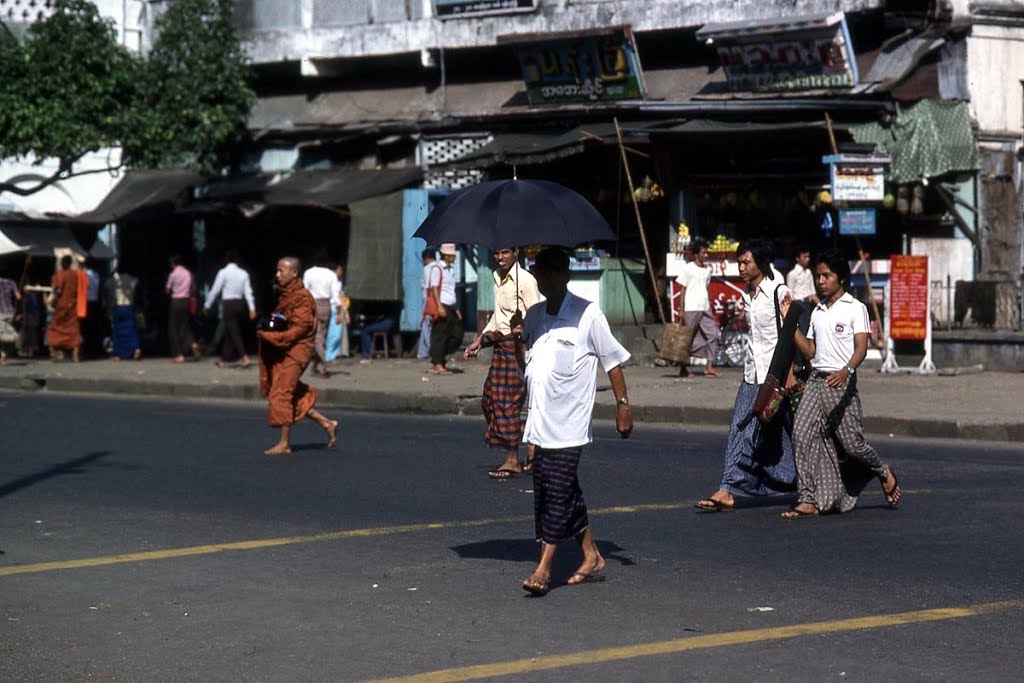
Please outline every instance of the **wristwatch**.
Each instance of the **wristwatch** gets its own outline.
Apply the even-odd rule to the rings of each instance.
[[[629,405],[629,401],[627,396],[624,396],[618,399],[617,398],[617,403],[621,405]]]
[[[850,375],[856,374],[855,373],[855,369],[849,365],[845,368]]]

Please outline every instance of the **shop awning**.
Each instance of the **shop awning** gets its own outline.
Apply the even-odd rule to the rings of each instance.
[[[615,142],[616,135],[614,125],[609,123],[596,123],[577,127],[567,131],[518,133],[496,133],[492,141],[474,152],[459,158],[453,163],[452,167],[483,167],[499,163],[524,165],[544,163],[582,153],[589,145]],[[621,127],[625,137],[633,139],[638,131],[645,131],[645,124],[623,123]],[[642,132],[645,142],[646,134]]]
[[[826,127],[825,121],[791,122],[770,122],[766,123],[743,121],[725,121],[710,119],[695,119],[682,123],[663,127],[653,126],[649,129],[649,134],[706,135],[733,135],[752,134],[761,135],[777,133],[798,132],[817,129],[824,131]],[[846,128],[845,124],[833,123],[833,129],[838,130]]]
[[[979,167],[977,147],[966,102],[948,102],[925,100],[901,109],[895,122],[890,127],[874,122],[849,126],[849,130],[857,143],[875,143],[877,152],[890,154],[892,158],[889,179],[897,183],[917,182],[923,178],[932,178],[955,172],[975,172]]]
[[[84,259],[87,253],[66,226],[24,225],[5,225],[0,228],[0,246],[10,243],[16,247],[13,251],[18,251],[26,253],[32,256],[52,257],[58,252],[69,251]],[[0,254],[10,252],[0,251]]]
[[[67,220],[79,223],[99,225],[115,222],[141,210],[173,205],[186,188],[200,184],[203,180],[202,176],[187,170],[171,169],[167,170],[147,170],[129,171],[100,204],[94,210],[75,216],[68,216]]]
[[[409,168],[372,170],[341,169],[306,171],[296,171],[267,188],[263,201],[269,205],[343,206],[361,200],[390,194],[398,190],[420,182],[424,174],[420,167]]]

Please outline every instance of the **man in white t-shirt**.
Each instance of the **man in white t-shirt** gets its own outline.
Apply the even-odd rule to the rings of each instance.
[[[439,272],[435,273],[440,267],[436,260],[436,251],[432,246],[422,250],[421,258],[423,263],[422,286],[423,299],[425,304],[430,295],[431,282],[432,278],[437,283],[441,282]],[[417,359],[429,359],[430,338],[434,319],[428,312],[425,305],[425,310],[421,316],[420,333],[417,349]]]
[[[814,274],[810,268],[811,256],[810,250],[803,246],[798,246],[794,251],[794,267],[786,274],[786,284],[792,290],[793,302],[806,302],[813,306],[819,302],[815,292]]]
[[[882,463],[877,452],[864,438],[861,405],[856,383],[856,370],[866,356],[870,328],[866,306],[846,291],[851,276],[849,263],[838,250],[829,249],[816,256],[814,270],[820,302],[813,310],[807,335],[797,330],[794,341],[799,351],[811,360],[812,372],[804,390],[795,420],[793,437],[798,478],[798,504],[781,516],[790,519],[827,512],[846,512],[853,509],[862,490],[873,479],[879,479],[888,504],[892,507],[898,506],[901,492],[892,466]]]
[[[315,353],[313,361],[313,373],[322,378],[329,377],[326,356],[326,337],[331,317],[332,301],[340,310],[341,302],[341,284],[333,268],[328,267],[329,262],[326,250],[319,248],[314,256],[314,266],[306,270],[303,275],[303,284],[313,297],[316,304],[317,326],[315,336]]]
[[[583,446],[592,441],[591,421],[596,393],[596,373],[599,360],[608,375],[616,402],[616,430],[626,439],[633,428],[622,365],[631,357],[611,333],[608,322],[597,305],[567,292],[570,276],[568,256],[562,250],[548,248],[538,254],[532,269],[539,291],[547,299],[530,307],[521,323],[517,314],[510,323],[516,346],[517,359],[528,381],[529,411],[522,441],[535,446],[534,471],[535,535],[541,543],[541,556],[536,569],[521,585],[525,591],[540,597],[549,591],[552,564],[558,544],[574,537],[583,551],[584,561],[565,583],[570,586],[603,580],[605,562],[594,541],[577,473]]]
[[[427,373],[438,375],[452,375],[452,371],[446,367],[447,356],[457,350],[462,344],[463,330],[461,312],[457,307],[457,301],[454,263],[457,257],[457,246],[453,243],[444,243],[440,248],[442,263],[430,275],[428,296],[432,298],[439,316],[433,322],[429,355],[432,366]]]
[[[708,244],[698,237],[691,244],[693,259],[684,265],[681,274],[675,279],[682,289],[684,325],[695,329],[690,355],[698,358],[702,357],[706,359],[704,376],[718,378],[723,375],[712,366],[717,352],[720,333],[718,324],[712,313],[708,290],[712,270],[706,265],[708,254]],[[680,376],[689,375],[685,362],[680,366]]]

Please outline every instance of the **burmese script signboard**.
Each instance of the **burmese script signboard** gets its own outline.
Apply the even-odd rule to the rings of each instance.
[[[929,293],[928,270],[928,257],[923,255],[892,255],[890,272],[889,335],[893,340],[924,340],[928,335],[928,305]]]
[[[536,0],[433,0],[435,15],[441,19],[452,17],[521,12],[534,10],[536,6]]]
[[[626,26],[593,31],[529,36],[516,35],[499,37],[499,43],[513,43],[518,56],[530,104],[561,104],[644,98],[646,91],[637,51],[630,28]]]
[[[738,91],[788,91],[850,88],[858,83],[857,66],[844,13],[840,13],[764,21],[751,21],[707,24],[697,32],[697,38],[711,45],[716,52],[724,69],[730,89]]]

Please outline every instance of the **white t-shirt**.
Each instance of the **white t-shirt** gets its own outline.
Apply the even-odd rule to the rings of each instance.
[[[854,335],[860,333],[870,333],[867,307],[847,292],[829,308],[824,302],[818,304],[812,312],[807,337],[815,341],[815,355],[811,362],[813,369],[828,372],[835,372],[847,367],[854,352]]]
[[[325,267],[315,266],[306,270],[303,276],[303,283],[314,299],[325,299],[336,301],[340,298],[341,288],[340,282],[335,272]]]
[[[428,264],[424,265],[422,279],[422,286],[424,298],[428,296],[430,287],[439,284],[440,272],[440,264],[435,261]]]
[[[695,262],[691,261],[684,265],[676,280],[685,290],[683,308],[684,312],[695,311],[706,311],[711,308],[708,293],[708,286],[711,276],[711,268],[698,266]]]
[[[545,301],[532,306],[525,316],[522,338],[526,348],[526,378],[528,383],[529,411],[522,441],[548,449],[569,448],[592,442],[591,421],[596,393],[596,374],[598,359],[606,372],[627,361],[631,355],[612,335],[606,318],[597,305],[567,292],[557,315],[548,315]]]
[[[430,276],[430,282],[431,286],[437,286],[438,282],[438,278],[440,278],[440,304],[447,306],[455,306],[457,302],[456,291],[455,273],[454,264],[450,265],[443,261],[438,262],[439,268],[436,269],[437,276],[432,272]]]
[[[758,384],[765,381],[778,340],[778,331],[777,314],[772,295],[776,293],[780,303],[791,293],[788,287],[783,283],[780,275],[773,280],[764,277],[754,293],[744,292],[743,297],[745,312],[750,327],[749,344],[744,370],[744,382],[751,384]]]
[[[809,298],[815,294],[814,277],[812,271],[797,263],[789,272],[786,277],[786,284],[792,290],[794,300],[801,301]]]

